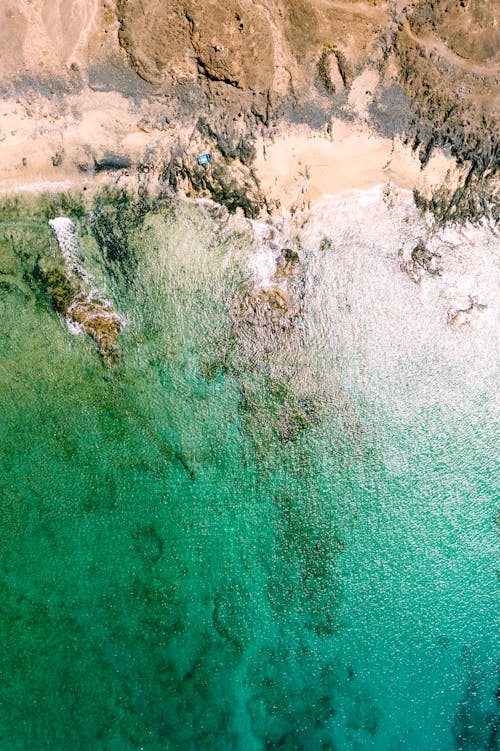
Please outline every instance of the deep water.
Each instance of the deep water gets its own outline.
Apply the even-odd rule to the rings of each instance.
[[[397,249],[423,230],[411,208],[364,207],[316,214],[300,232],[280,230],[299,249],[302,265],[300,314],[289,339],[239,331],[234,311],[254,284],[252,270],[272,249],[259,228],[208,205],[167,202],[146,204],[108,193],[93,208],[72,200],[9,203],[0,212],[0,554],[1,618],[0,750],[5,751],[321,751],[493,751],[498,748],[498,530],[495,526],[498,446],[494,325],[490,306],[458,331],[448,327],[442,308],[442,278],[415,285],[398,268]],[[64,213],[77,223],[85,268],[126,319],[117,366],[105,367],[91,338],[72,335],[56,312],[41,271],[44,258],[61,259],[47,219]],[[485,232],[473,239],[488,281],[495,238]]]

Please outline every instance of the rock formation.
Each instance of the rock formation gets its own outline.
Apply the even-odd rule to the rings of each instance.
[[[399,136],[416,150],[424,166],[438,147],[453,156],[462,170],[458,181],[428,195],[416,195],[418,201],[444,221],[498,211],[498,131],[499,55],[498,4],[493,0],[269,0],[236,0],[196,2],[192,0],[77,0],[5,2],[0,12],[0,92],[4,106],[4,120],[0,125],[5,157],[0,177],[8,187],[11,180],[40,175],[53,182],[84,180],[83,175],[131,179],[168,190],[212,196],[233,210],[241,205],[247,215],[254,215],[268,204],[252,168],[256,138],[270,136],[279,124],[301,124],[323,132],[333,118],[354,122],[358,117],[374,131],[390,138]],[[194,159],[201,148],[217,154],[217,169],[197,170]]]
[[[123,327],[123,322],[111,303],[103,293],[93,287],[91,278],[84,268],[81,262],[76,229],[72,221],[65,217],[57,217],[49,222],[55,234],[64,260],[63,264],[54,261],[42,269],[42,276],[45,280],[50,295],[58,312],[66,318],[69,326],[75,333],[82,331],[91,337],[98,345],[100,354],[108,366],[118,361],[118,336]]]

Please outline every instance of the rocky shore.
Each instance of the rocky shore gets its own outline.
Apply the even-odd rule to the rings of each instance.
[[[313,204],[327,196],[341,198],[386,187],[388,196],[413,194],[417,207],[440,225],[499,218],[498,146],[500,61],[497,4],[490,0],[357,0],[228,0],[223,4],[213,0],[57,0],[5,0],[0,27],[0,195],[18,191],[55,192],[73,189],[93,195],[112,185],[118,214],[110,216],[95,203],[89,229],[104,252],[110,272],[130,273],[125,225],[138,226],[153,204],[145,196],[207,197],[251,219],[298,213],[297,227]],[[122,320],[109,299],[75,268],[65,256],[40,271],[55,307],[73,327],[92,336],[106,364],[116,362]],[[250,290],[232,313],[242,337],[249,326],[254,347],[301,332],[295,325],[300,313],[299,287],[292,283],[300,262],[295,250],[282,250],[272,283]],[[415,281],[441,273],[441,257],[426,244],[418,243],[401,260],[401,269]],[[449,311],[449,323],[457,326],[482,304],[469,296]],[[209,163],[199,164],[199,154],[211,154]]]
[[[297,137],[303,143],[295,152],[294,194],[307,194],[302,204],[334,190],[310,177],[311,144],[321,138],[342,149],[352,136],[366,144],[361,150],[364,167],[352,189],[402,179],[411,164],[412,176],[403,187],[414,190],[417,202],[443,220],[473,218],[498,211],[498,6],[491,0],[393,1],[267,0],[258,4],[245,0],[197,3],[192,0],[140,0],[47,2],[6,0],[2,9],[0,72],[2,166],[0,170],[0,190],[80,187],[89,189],[110,182],[163,192],[211,197],[234,211],[241,209],[248,217],[268,213],[293,204],[293,196],[275,196],[269,188],[270,178],[279,178],[283,166],[264,158],[277,138]],[[403,154],[407,166],[392,173],[366,148],[376,138],[390,157]],[[212,165],[198,166],[196,155],[211,152]],[[339,166],[331,155],[325,155],[332,174]]]
[[[116,363],[118,359],[118,336],[123,327],[123,320],[114,308],[113,304],[102,291],[96,289],[93,280],[81,263],[78,239],[75,226],[71,220],[65,217],[57,217],[49,222],[57,239],[62,258],[51,258],[41,269],[41,277],[47,288],[48,293],[58,313],[64,316],[70,329],[76,333],[82,331],[91,337],[98,345],[100,354],[107,366]]]

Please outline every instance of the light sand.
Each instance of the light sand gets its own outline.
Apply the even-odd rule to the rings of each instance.
[[[454,160],[437,151],[423,171],[415,153],[398,139],[391,139],[376,135],[360,124],[335,121],[332,125],[330,134],[318,135],[306,128],[300,127],[283,132],[272,141],[264,140],[259,141],[255,171],[264,193],[280,208],[287,210],[303,207],[327,195],[345,194],[351,191],[370,190],[381,184],[391,184],[405,190],[417,189],[426,195],[445,180],[450,185],[458,179],[459,171]]]
[[[129,179],[126,174],[93,174],[94,160],[108,154],[126,156],[135,164],[143,162],[146,153],[158,155],[158,166],[181,136],[174,122],[168,129],[155,125],[161,120],[153,110],[157,105],[143,101],[140,105],[115,92],[97,92],[85,87],[80,93],[68,96],[64,100],[46,99],[41,96],[0,102],[0,193],[18,190],[57,189],[86,186],[90,189],[105,182],[115,182],[117,178],[126,182],[136,179],[133,169]],[[319,133],[304,126],[285,126],[271,139],[268,135],[258,141],[254,172],[268,201],[277,211],[304,208],[327,195],[341,195],[389,184],[404,190],[417,189],[426,196],[444,182],[450,187],[457,183],[460,173],[454,161],[437,150],[423,171],[415,153],[398,139],[391,139],[375,134],[366,121],[367,109],[378,81],[378,74],[368,69],[353,82],[349,98],[351,106],[359,117],[354,121],[332,121],[327,132]],[[204,146],[193,122],[193,132],[186,128],[182,134],[183,148],[192,155]],[[155,175],[151,174],[151,184],[155,185]]]
[[[105,4],[95,0],[3,0],[0,4],[0,76],[13,74],[18,76],[38,74],[49,72],[60,74],[72,64],[84,69],[98,56],[119,50],[114,34],[110,33],[114,15],[106,11]]]
[[[59,189],[96,185],[116,180],[116,175],[93,174],[93,155],[109,153],[127,155],[136,163],[141,161],[146,151],[169,152],[175,134],[141,126],[141,114],[127,99],[116,93],[87,92],[66,99],[64,110],[56,114],[50,101],[29,115],[15,102],[3,102],[0,107],[0,135],[2,154],[0,166],[0,193],[20,190]],[[263,192],[277,211],[304,208],[328,195],[347,195],[351,192],[366,191],[389,183],[398,188],[411,191],[416,188],[426,196],[445,181],[449,187],[456,183],[460,173],[454,161],[437,150],[423,171],[415,154],[398,139],[393,140],[376,135],[363,124],[337,121],[332,124],[331,133],[321,135],[305,127],[288,128],[272,139],[261,139],[257,144],[257,155],[254,171]],[[52,159],[59,153],[63,156],[62,164],[54,166]],[[82,171],[78,165],[87,165],[89,172]],[[185,149],[191,149],[188,136]]]
[[[109,153],[127,156],[133,161],[140,161],[146,151],[156,147],[158,141],[155,133],[148,133],[141,126],[141,112],[126,98],[115,92],[95,92],[87,90],[80,94],[67,97],[59,106],[51,100],[37,99],[30,105],[9,100],[0,102],[0,146],[2,157],[0,161],[0,191],[17,190],[18,186],[33,183],[69,183],[78,186],[97,179],[91,172],[94,157]],[[81,167],[90,169],[87,174]]]

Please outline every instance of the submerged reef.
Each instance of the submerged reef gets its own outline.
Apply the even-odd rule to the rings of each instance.
[[[303,357],[303,323],[304,264],[298,249],[280,246],[280,237],[270,228],[269,235],[259,240],[273,257],[273,270],[265,280],[249,281],[230,303],[229,313],[234,341],[229,360],[230,372],[234,372],[242,386],[242,412],[247,414],[249,427],[253,426],[257,432],[269,431],[284,442],[297,439],[304,429],[313,425],[320,413],[320,400],[303,388],[297,376],[300,370],[300,362]],[[262,393],[270,394],[274,407],[260,403]],[[262,409],[274,417],[265,424],[262,420]],[[253,373],[260,374],[256,380]],[[253,372],[248,369],[251,363]]]
[[[62,263],[51,262],[47,265],[42,263],[41,267],[43,280],[58,312],[64,315],[70,327],[75,331],[83,331],[97,342],[103,361],[109,366],[118,360],[118,336],[123,326],[123,320],[115,310],[111,301],[106,298],[104,294],[92,286],[93,280],[82,264],[76,228],[73,222],[66,217],[57,217],[48,221],[56,236],[62,256]]]

